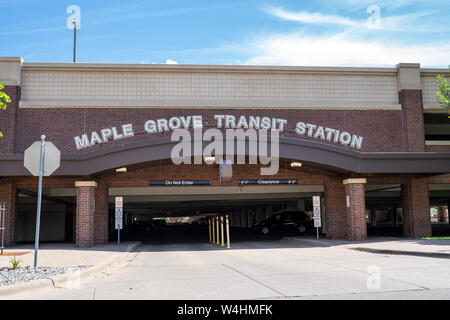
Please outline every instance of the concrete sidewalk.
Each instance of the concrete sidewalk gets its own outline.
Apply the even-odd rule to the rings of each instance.
[[[366,241],[358,241],[336,240],[323,239],[317,240],[312,237],[289,237],[284,239],[299,241],[317,246],[326,247],[340,246],[345,248],[375,253],[396,254],[422,256],[445,258],[450,258],[450,240],[434,240],[412,239],[388,237],[371,237]]]
[[[112,256],[118,253],[125,252],[132,242],[123,242],[119,245],[111,243],[106,245],[99,245],[88,248],[79,248],[71,243],[63,243],[41,244],[39,248],[38,261],[38,266],[41,267],[51,266],[55,267],[78,266],[92,266],[107,260]],[[19,245],[4,249],[4,255],[0,255],[0,267],[11,267],[9,260],[14,254],[17,254],[16,258],[24,261],[19,266],[33,266],[34,262],[34,243],[27,245]]]
[[[135,242],[123,242],[119,245],[111,243],[106,245],[99,245],[88,248],[79,248],[72,244],[63,243],[47,244],[40,245],[38,259],[38,267],[57,267],[86,266],[87,268],[79,271],[79,277],[84,279],[109,269],[110,267],[126,258],[130,251],[131,251],[141,243],[137,241]],[[72,272],[68,272],[49,278],[43,278],[27,282],[4,286],[0,287],[0,296],[4,297],[31,290],[35,291],[51,287],[55,287],[63,285],[69,279],[73,277]],[[4,255],[0,255],[0,267],[11,267],[10,258],[16,254],[16,258],[23,260],[19,267],[33,266],[34,262],[34,245],[22,245],[9,248],[4,250]]]

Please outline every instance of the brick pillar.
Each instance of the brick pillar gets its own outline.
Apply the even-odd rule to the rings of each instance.
[[[324,180],[325,210],[326,234],[327,238],[332,239],[345,239],[346,235],[346,222],[345,193],[345,189],[342,180],[334,178],[326,175]]]
[[[448,214],[447,219],[448,219],[447,221],[450,225],[450,198],[447,203],[447,210]]]
[[[428,182],[427,178],[408,178],[406,183],[401,186],[402,211],[403,219],[403,233],[404,237],[430,237],[432,233],[431,228],[429,197]]]
[[[445,222],[445,207],[441,206],[439,206],[438,209],[438,222]]]
[[[94,181],[76,181],[75,185],[77,188],[76,220],[76,245],[79,247],[89,247],[95,245],[95,221],[94,217],[95,207],[95,190],[98,184]]]
[[[5,247],[14,245],[16,241],[16,232],[17,206],[17,189],[13,180],[5,181],[1,180],[0,183],[0,202],[5,202],[6,211],[5,214],[5,224],[4,243]]]
[[[109,227],[108,223],[109,219],[109,214],[108,191],[108,187],[105,179],[99,179],[97,182],[97,187],[95,195],[95,240],[96,244],[104,244],[108,243]]]
[[[347,232],[347,239],[355,241],[366,240],[367,238],[367,232],[366,213],[364,184],[366,183],[366,178],[358,178],[356,179],[347,179],[343,181],[345,187],[346,201],[346,210]]]
[[[410,63],[402,63],[397,65],[398,73],[398,89],[399,105],[401,103],[403,123],[404,147],[404,151],[415,152],[425,152],[425,134],[423,110],[423,105],[420,75],[420,64]]]

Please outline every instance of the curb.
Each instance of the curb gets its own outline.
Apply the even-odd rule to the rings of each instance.
[[[295,241],[302,242],[306,244],[312,244],[316,246],[323,247],[329,247],[332,245],[324,241],[313,239],[308,239],[292,237],[283,237],[284,240]]]
[[[0,288],[0,297],[4,298],[5,297],[26,291],[40,290],[46,288],[63,288],[67,281],[72,277],[74,272],[69,272],[57,275],[49,278],[45,278],[3,287]],[[80,280],[85,279],[95,274],[102,272],[107,268],[123,259],[129,252],[142,243],[139,241],[129,245],[125,250],[98,264],[80,271]]]
[[[347,248],[353,250],[366,252],[371,253],[385,254],[402,255],[419,256],[424,257],[439,258],[443,258],[450,259],[450,254],[446,253],[429,252],[411,251],[392,250],[386,249],[381,249],[367,248],[358,247],[354,248]]]

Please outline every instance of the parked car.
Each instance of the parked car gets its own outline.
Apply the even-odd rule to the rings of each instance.
[[[313,230],[313,221],[305,212],[301,211],[284,211],[276,214],[267,219],[254,222],[253,229],[257,232],[266,235],[272,233],[278,233],[291,232],[304,233],[309,230]]]

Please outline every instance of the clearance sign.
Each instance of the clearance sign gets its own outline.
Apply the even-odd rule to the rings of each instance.
[[[289,121],[285,119],[254,116],[214,115],[217,124],[217,128],[234,129],[251,129],[276,130],[283,133]],[[352,148],[361,149],[363,137],[343,131],[328,127],[321,126],[311,123],[300,122],[295,123],[295,133],[300,136],[306,136],[339,144],[354,147]],[[119,127],[112,127],[104,128],[74,137],[74,140],[77,150],[84,149],[99,144],[107,143],[108,141],[112,141],[134,137],[134,129],[132,124],[124,124]],[[155,119],[151,119],[143,122],[140,132],[143,130],[147,133],[152,135],[179,129],[199,129],[203,128],[203,117],[200,115],[191,115],[176,117]]]

